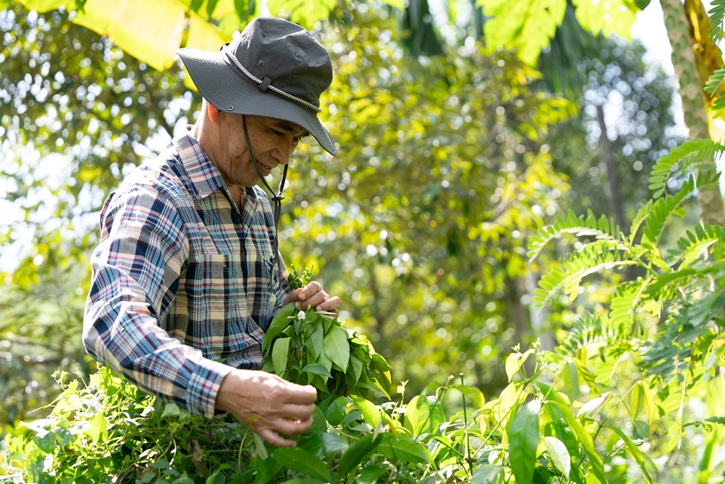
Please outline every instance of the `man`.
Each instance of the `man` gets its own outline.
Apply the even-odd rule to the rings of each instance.
[[[173,150],[138,167],[107,200],[101,213],[101,242],[92,255],[92,284],[85,313],[83,338],[87,351],[148,392],[208,417],[227,411],[276,446],[294,446],[284,435],[297,435],[309,429],[317,391],[311,386],[299,386],[258,370],[261,365],[261,342],[274,314],[286,303],[295,302],[296,307],[335,311],[341,299],[329,296],[317,281],[291,292],[277,249],[276,223],[281,196],[274,197],[275,211],[257,183],[279,165],[286,165],[303,135],[312,134],[329,153],[335,154],[334,142],[317,117],[320,95],[332,81],[331,62],[325,49],[303,28],[281,19],[265,18],[253,20],[239,37],[216,53],[181,48],[177,53],[204,99],[199,119],[185,134],[174,140]]]

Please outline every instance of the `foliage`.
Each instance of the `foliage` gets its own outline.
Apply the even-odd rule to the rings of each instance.
[[[510,382],[497,399],[486,402],[480,391],[450,378],[444,387],[413,397],[407,404],[388,402],[378,406],[355,394],[321,402],[315,411],[312,429],[297,440],[297,448],[273,448],[230,417],[202,418],[149,397],[105,368],[93,375],[87,387],[63,383],[64,389],[48,418],[24,424],[24,430],[6,438],[6,450],[0,452],[0,470],[6,482],[234,482],[426,482],[520,482],[625,483],[634,466],[646,482],[671,482],[661,460],[643,449],[663,438],[698,428],[711,429],[717,418],[696,419],[672,430],[671,395],[663,399],[643,381],[636,381],[624,391],[611,391],[631,380],[632,365],[620,359],[617,373],[605,362],[599,365],[580,348],[575,356],[533,350],[508,356],[505,366]],[[527,376],[524,364],[528,360],[534,360],[533,373]],[[581,392],[584,383],[595,393]],[[446,411],[452,405],[458,410]]]
[[[541,51],[547,47],[557,28],[563,21],[567,4],[567,0],[552,0],[545,2],[531,0],[501,1],[488,1],[480,0],[476,3],[483,8],[484,14],[492,17],[485,25],[484,30],[487,43],[492,51],[502,47],[515,50],[522,61],[530,65],[534,65]],[[609,2],[593,2],[589,0],[575,0],[573,3],[576,8],[576,18],[582,28],[596,35],[602,33],[607,36],[615,33],[626,40],[630,38],[629,30],[639,9],[631,2],[620,0]]]
[[[300,275],[292,264],[288,275],[287,282],[289,286],[292,290],[300,289],[307,285],[311,280],[311,274],[305,269]]]
[[[716,69],[709,77],[704,89],[710,96],[710,104],[709,108],[713,111],[712,115],[716,118],[721,117],[725,107],[725,97],[722,92],[723,83],[725,79],[725,64],[720,69]],[[725,20],[725,3],[721,0],[714,0],[710,5],[710,9],[708,12],[710,23],[709,35],[713,44],[717,44],[723,39],[723,24]]]
[[[360,9],[349,13],[354,30],[332,29],[325,31],[325,41],[331,48],[336,76],[323,101],[332,110],[325,121],[341,147],[339,158],[330,160],[313,145],[303,147],[290,172],[289,201],[281,218],[281,250],[294,264],[323,266],[326,291],[344,297],[345,303],[340,319],[349,327],[369,336],[376,349],[395,367],[405,367],[409,386],[417,393],[430,383],[432,375],[465,372],[467,380],[485,390],[498,391],[505,383],[505,374],[497,362],[530,329],[521,280],[526,274],[525,239],[560,208],[558,199],[569,187],[552,167],[552,154],[540,147],[555,126],[575,112],[574,104],[537,89],[539,74],[503,51],[490,57],[475,43],[463,55],[450,51],[448,59],[433,58],[422,63],[405,56],[392,18],[386,18],[376,11]]]
[[[535,302],[543,305],[562,291],[572,300],[580,294],[582,278],[594,273],[605,273],[616,266],[635,265],[642,275],[635,280],[622,285],[612,294],[609,311],[582,316],[572,327],[570,336],[560,350],[564,354],[577,356],[577,371],[600,393],[601,382],[612,378],[612,373],[625,357],[632,359],[641,372],[639,381],[627,390],[633,396],[650,402],[649,423],[645,426],[632,417],[633,436],[649,440],[656,409],[660,417],[674,411],[675,421],[656,438],[666,440],[662,447],[665,454],[680,446],[685,427],[692,425],[684,420],[689,399],[699,397],[703,388],[721,385],[719,367],[723,361],[721,330],[725,325],[725,227],[698,225],[678,239],[675,247],[667,248],[663,242],[665,231],[672,221],[684,215],[682,204],[700,189],[719,185],[719,175],[707,172],[693,175],[701,158],[721,150],[720,145],[707,140],[696,140],[684,144],[659,160],[650,178],[650,186],[655,192],[654,197],[637,214],[627,237],[606,216],[596,220],[592,213],[586,218],[572,214],[541,230],[537,238],[532,239],[530,254],[534,258],[544,244],[556,237],[574,234],[580,238],[579,247],[556,269],[542,278]],[[676,178],[690,175],[675,194],[665,194],[665,187]],[[633,454],[648,479],[649,465]],[[704,467],[708,469],[718,464],[707,457]],[[628,449],[633,446],[621,435]],[[581,367],[591,366],[584,374]],[[706,418],[717,419],[717,413]]]
[[[529,334],[526,239],[556,214],[569,196],[572,206],[599,206],[601,187],[587,174],[594,149],[586,143],[586,131],[566,124],[566,139],[558,142],[553,128],[576,112],[574,105],[539,89],[539,75],[505,51],[489,56],[476,43],[457,52],[444,45],[448,58],[420,62],[405,56],[395,19],[371,4],[367,9],[341,5],[318,35],[332,54],[337,78],[325,99],[327,124],[343,149],[337,160],[330,160],[311,145],[294,163],[281,226],[282,252],[288,262],[323,265],[325,288],[346,301],[341,317],[349,328],[365,333],[393,366],[405,368],[410,390],[422,391],[433,375],[464,372],[467,380],[489,392],[498,392],[507,380],[498,361]],[[59,392],[50,376],[58,360],[69,373],[91,371],[93,364],[83,356],[79,335],[87,280],[87,255],[96,242],[96,214],[108,192],[144,157],[164,149],[173,133],[192,120],[201,99],[184,90],[182,69],[156,72],[104,38],[72,22],[75,14],[60,10],[38,15],[14,5],[0,14],[3,39],[0,113],[3,129],[2,191],[8,216],[0,228],[4,257],[20,264],[4,275],[1,350],[0,371],[7,394],[0,415],[8,424]],[[644,84],[643,92],[657,94],[638,105],[661,103],[649,118],[632,117],[626,124],[646,127],[656,154],[659,129],[649,120],[669,119],[659,84]],[[656,155],[636,150],[650,140],[629,136],[621,145],[635,147],[631,162]],[[203,18],[214,2],[191,2]],[[639,58],[628,50],[608,49],[612,57]],[[571,175],[575,190],[571,190],[561,170]],[[625,75],[611,82],[629,82]],[[565,167],[563,159],[578,161]]]
[[[0,224],[0,242],[3,248],[0,308],[0,393],[3,397],[0,407],[0,433],[30,410],[53,399],[59,390],[50,375],[59,367],[73,375],[76,369],[87,375],[94,368],[84,351],[79,337],[85,298],[88,292],[88,253],[97,242],[97,214],[108,192],[119,183],[124,175],[173,134],[176,123],[192,119],[191,112],[199,106],[184,89],[180,72],[158,72],[121,51],[107,39],[69,21],[70,14],[60,10],[41,15],[14,4],[0,12],[1,62],[0,86],[0,208],[4,215]]]
[[[316,310],[298,311],[292,302],[279,311],[265,334],[262,346],[264,361],[263,370],[274,373],[292,382],[304,385],[310,384],[318,389],[318,401],[334,399],[341,396],[360,395],[370,398],[375,393],[390,397],[392,384],[389,365],[383,357],[376,353],[367,339],[346,328],[339,323],[335,314]]]

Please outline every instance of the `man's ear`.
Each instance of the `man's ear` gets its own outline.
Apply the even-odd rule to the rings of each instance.
[[[221,116],[221,111],[214,107],[211,103],[207,103],[208,115],[211,121],[215,123],[217,123]]]

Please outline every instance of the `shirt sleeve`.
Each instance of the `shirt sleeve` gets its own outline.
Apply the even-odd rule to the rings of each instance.
[[[159,321],[174,299],[183,265],[188,257],[189,244],[183,229],[183,223],[170,197],[160,193],[160,189],[136,185],[108,199],[101,214],[101,242],[91,257],[92,279],[84,316],[83,339],[86,350],[95,360],[108,364],[127,379],[150,393],[168,401],[172,401],[192,413],[213,417],[217,392],[225,376],[232,371],[231,367],[204,358],[200,350],[184,345],[159,326]]]

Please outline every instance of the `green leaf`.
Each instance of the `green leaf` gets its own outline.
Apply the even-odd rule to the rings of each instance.
[[[503,482],[504,474],[504,467],[496,465],[484,464],[477,467],[474,472],[471,479],[470,484],[499,484]]]
[[[555,35],[557,26],[561,24],[566,8],[566,0],[477,0],[476,5],[483,8],[483,14],[491,18],[484,24],[484,36],[489,50],[493,51],[500,47],[515,50],[518,57],[525,63],[529,65],[535,65],[541,50],[549,46],[551,38]]]
[[[314,330],[307,339],[305,343],[307,348],[309,361],[316,362],[320,356],[323,350],[324,332],[322,324],[316,325]]]
[[[415,396],[410,401],[406,407],[404,427],[410,431],[414,437],[427,433],[433,432],[446,419],[442,408],[439,402],[432,396]]]
[[[275,450],[271,455],[278,463],[287,468],[327,482],[333,481],[332,476],[325,463],[313,454],[299,447],[282,447]]]
[[[585,416],[589,417],[591,416],[595,416],[598,410],[612,398],[612,394],[608,392],[599,397],[592,399],[582,406],[577,413],[577,417]]]
[[[312,425],[309,432],[325,432],[327,429],[327,421],[324,413],[320,407],[316,405],[312,415],[313,421]]]
[[[358,407],[362,413],[365,420],[371,427],[376,428],[380,424],[382,420],[380,412],[376,406],[371,402],[359,396],[351,395],[352,400]]]
[[[107,438],[107,428],[106,419],[103,411],[100,411],[95,415],[91,418],[89,427],[87,431],[88,435],[93,441],[97,443],[103,439]]]
[[[176,404],[172,403],[167,403],[164,408],[164,410],[161,416],[162,418],[169,417],[177,417],[181,415],[181,411],[180,409]]]
[[[644,388],[642,382],[637,382],[632,389],[631,393],[630,408],[630,415],[632,420],[635,421],[644,408],[645,406],[645,393]]]
[[[381,476],[390,470],[390,465],[370,465],[365,467],[361,473],[357,477],[355,481],[356,484],[376,484]]]
[[[329,406],[327,410],[326,415],[327,420],[331,425],[336,426],[340,424],[343,420],[346,414],[345,409],[346,405],[352,400],[346,397],[337,397]]]
[[[568,404],[558,401],[551,402],[551,404],[556,406],[560,410],[588,457],[592,468],[593,475],[603,484],[608,482],[604,472],[604,465],[601,457],[596,450],[592,437],[578,420],[573,415]]]
[[[557,438],[563,442],[566,446],[569,454],[579,458],[579,446],[578,441],[572,429],[566,424],[566,420],[561,410],[556,406],[546,402],[544,405],[545,412]]]
[[[458,384],[453,386],[451,387],[461,392],[466,397],[470,400],[473,405],[475,409],[479,409],[483,407],[485,400],[483,393],[479,389],[464,385]]]
[[[633,422],[633,426],[632,430],[634,439],[643,440],[651,438],[651,433],[650,426],[645,422],[641,420],[637,420]]]
[[[522,354],[517,352],[515,352],[510,354],[506,359],[505,364],[505,368],[509,381],[513,381],[516,376],[519,380],[523,376],[518,374],[525,362],[532,353],[530,350]]]
[[[626,40],[631,40],[631,27],[635,19],[636,12],[630,8],[629,2],[625,0],[611,0],[596,2],[589,0],[572,0],[576,8],[575,13],[580,25],[586,30],[595,35],[602,34],[607,38],[613,33]]]
[[[650,458],[640,450],[630,437],[626,435],[623,431],[615,427],[609,426],[610,429],[620,436],[624,443],[628,454],[634,458],[639,465],[642,472],[648,482],[652,483],[653,481],[649,473],[649,471],[657,472],[657,468]]]
[[[337,325],[333,325],[329,333],[325,336],[324,343],[324,349],[325,353],[336,366],[343,372],[347,371],[350,355],[350,349],[347,340],[347,332],[341,327]]]
[[[324,432],[317,432],[317,433],[307,436],[298,442],[298,447],[305,449],[320,458],[324,458],[326,455],[337,452],[345,452],[349,447],[348,442],[343,438],[335,434]]]
[[[561,374],[565,389],[570,401],[574,401],[579,395],[580,389],[579,380],[579,376],[576,364],[570,357],[565,363],[562,369]]]
[[[43,437],[37,437],[32,440],[41,450],[47,454],[49,454],[53,452],[56,446],[56,438],[55,433],[51,432],[47,432]]]
[[[427,464],[431,462],[431,457],[427,449],[417,442],[411,437],[403,434],[396,435],[388,432],[382,434],[381,441],[377,450],[385,456],[394,461],[410,462],[420,464]]]
[[[274,344],[272,352],[272,357],[275,373],[278,375],[282,375],[286,369],[291,338],[279,338]]]
[[[518,482],[525,483],[532,482],[536,460],[536,451],[539,439],[539,416],[541,409],[541,400],[533,400],[520,407],[512,421],[508,430],[509,438],[509,459],[512,471]]]
[[[346,451],[341,458],[338,467],[338,475],[342,477],[347,475],[378,447],[382,439],[378,435],[376,439],[373,434],[369,434],[361,438]]]
[[[208,0],[207,7],[207,16],[211,18],[213,14],[215,9],[218,2],[218,0]]]
[[[382,372],[389,371],[391,368],[389,364],[382,355],[375,353],[371,355],[371,362],[370,364],[372,368],[382,371]]]
[[[163,458],[161,458],[156,461],[150,464],[149,467],[150,467],[161,470],[168,469],[170,466],[167,460]]]
[[[634,0],[635,5],[636,5],[639,10],[645,10],[648,5],[649,5],[651,0]]]
[[[283,466],[274,458],[261,459],[263,458],[256,458],[254,461],[254,466],[257,472],[254,484],[264,484],[270,481],[279,473]]]
[[[324,365],[317,363],[312,364],[308,364],[300,371],[328,377],[332,377],[330,372]]]
[[[263,355],[267,348],[283,329],[285,329],[297,311],[295,307],[294,303],[289,303],[281,309],[273,319],[263,338],[262,349]]]
[[[571,457],[565,444],[555,437],[547,436],[545,439],[546,448],[556,468],[568,479],[571,469]]]
[[[225,475],[220,471],[218,470],[212,474],[206,479],[205,484],[224,484],[226,481]]]
[[[355,385],[359,380],[363,370],[363,364],[361,360],[352,354],[350,358],[350,363],[348,373],[352,373],[352,377]]]
[[[282,484],[324,484],[324,481],[307,477],[303,478],[293,478],[283,482]]]

